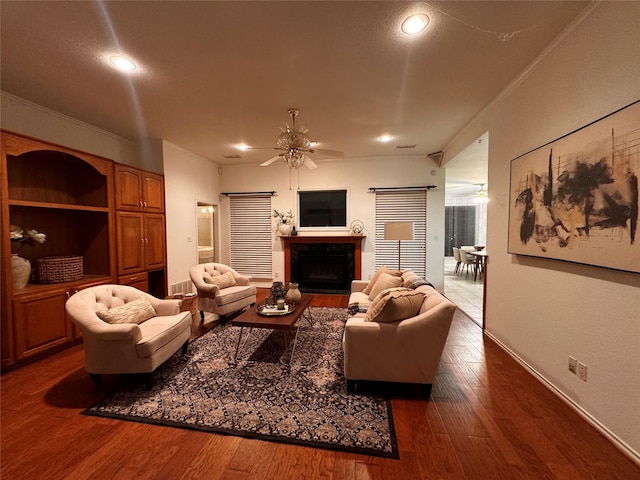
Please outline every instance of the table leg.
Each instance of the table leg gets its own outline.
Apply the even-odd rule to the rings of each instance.
[[[244,327],[241,327],[239,334],[238,340],[233,360],[233,365],[237,364],[237,357],[239,353],[244,347],[251,333],[252,329],[253,328],[250,328],[248,333],[245,338],[244,342],[242,343],[242,347],[240,347],[241,340]]]
[[[296,332],[294,338],[291,355],[290,356],[289,363],[289,367],[291,367],[291,365],[294,353],[296,348],[299,329],[298,327],[294,327],[296,328]]]
[[[308,306],[307,308],[303,313],[301,316],[307,320],[310,326],[313,326],[313,320],[311,312],[311,310]]]

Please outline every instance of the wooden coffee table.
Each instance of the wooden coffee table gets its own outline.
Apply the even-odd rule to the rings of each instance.
[[[239,352],[243,349],[250,335],[253,328],[258,328],[276,330],[281,330],[284,332],[285,344],[285,352],[288,347],[290,336],[295,326],[295,335],[291,353],[288,364],[290,364],[294,354],[299,330],[295,325],[298,320],[303,316],[312,324],[312,319],[310,311],[305,314],[309,305],[313,298],[313,294],[302,294],[300,301],[296,303],[294,311],[288,314],[279,316],[266,316],[258,313],[258,307],[250,308],[231,321],[231,325],[241,327],[234,356],[234,364],[236,363]],[[241,347],[240,345],[245,327],[250,329],[245,338]]]

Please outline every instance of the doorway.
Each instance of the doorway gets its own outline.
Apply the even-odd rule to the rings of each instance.
[[[455,270],[456,262],[452,256],[452,247],[479,245],[486,245],[487,222],[487,199],[486,190],[488,183],[488,160],[489,132],[485,133],[443,166],[446,168],[445,208],[444,283],[445,294],[480,327],[484,329],[484,304],[486,275],[482,275],[478,281],[463,275],[457,275]]]
[[[204,202],[197,202],[196,212],[197,224],[197,246],[198,264],[214,262],[216,257],[215,234],[215,224],[216,208],[214,205]]]
[[[476,206],[445,206],[445,256],[452,256],[453,252],[452,247],[456,247],[472,245],[476,244]]]

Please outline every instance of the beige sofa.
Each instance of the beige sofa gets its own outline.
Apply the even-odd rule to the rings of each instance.
[[[190,277],[198,292],[198,305],[202,321],[204,321],[204,312],[208,312],[223,316],[237,312],[248,306],[256,303],[256,287],[250,284],[251,277],[240,274],[230,267],[219,263],[205,263],[196,265],[190,269]]]
[[[354,313],[347,321],[343,337],[344,371],[349,391],[356,389],[358,380],[422,384],[424,395],[429,396],[435,379],[441,357],[452,321],[456,306],[424,281],[412,290],[424,294],[415,316],[392,322],[370,321],[364,312]],[[352,282],[352,291],[350,297],[350,305],[358,303],[361,311],[370,308],[372,301],[364,291],[368,281],[356,280]],[[404,279],[416,276],[410,270],[403,272],[402,286],[411,285]]]
[[[66,310],[73,323],[82,331],[85,354],[85,368],[95,382],[99,383],[101,379],[100,374],[137,373],[148,373],[145,381],[147,388],[151,387],[151,373],[159,366],[181,348],[185,354],[191,332],[192,318],[190,312],[180,312],[180,300],[161,300],[130,286],[107,284],[84,289],[72,295],[66,303]],[[146,302],[146,319],[142,321],[136,310],[132,317],[116,319],[114,317],[130,308],[134,303],[140,303],[142,296]],[[99,315],[112,317],[104,321]]]

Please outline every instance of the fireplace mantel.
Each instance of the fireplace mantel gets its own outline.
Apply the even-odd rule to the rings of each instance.
[[[323,236],[312,236],[301,235],[297,236],[282,236],[281,238],[284,244],[284,250],[285,282],[289,284],[291,276],[291,244],[353,244],[355,249],[354,279],[361,279],[361,270],[362,240],[367,237],[363,235]]]

